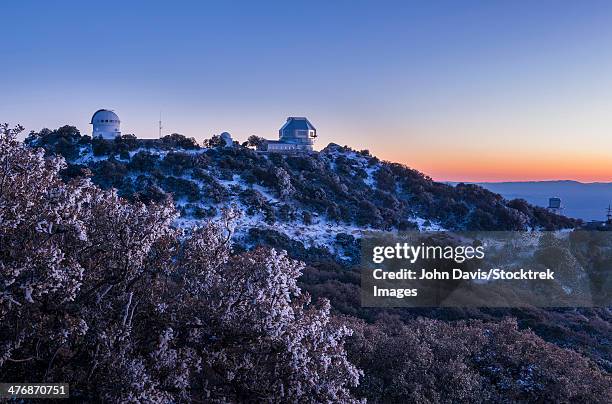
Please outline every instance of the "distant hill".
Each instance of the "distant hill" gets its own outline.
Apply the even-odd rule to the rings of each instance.
[[[26,144],[42,147],[50,154],[61,154],[69,163],[63,174],[66,180],[86,176],[103,188],[116,188],[121,196],[146,202],[172,197],[181,214],[178,225],[189,227],[199,221],[218,216],[220,209],[235,204],[243,213],[239,227],[249,234],[244,243],[249,246],[273,232],[306,245],[321,246],[344,256],[353,237],[358,239],[364,230],[407,230],[411,229],[492,230],[560,229],[574,227],[576,222],[519,200],[512,201],[476,185],[468,184],[454,186],[434,181],[424,174],[400,164],[380,160],[366,150],[358,151],[331,143],[320,152],[292,155],[273,153],[268,154],[256,153],[248,144],[228,146],[217,136],[205,141],[203,146],[192,139],[176,134],[157,139],[139,139],[128,135],[109,141],[82,136],[75,127],[67,126],[54,130],[43,130],[28,137]]]
[[[586,220],[601,220],[605,218],[606,209],[612,202],[612,183],[583,183],[575,181],[537,181],[533,182],[515,182],[477,183],[490,191],[503,195],[507,199],[521,198],[536,206],[547,207],[549,197],[561,197],[564,208],[563,213],[567,216]]]

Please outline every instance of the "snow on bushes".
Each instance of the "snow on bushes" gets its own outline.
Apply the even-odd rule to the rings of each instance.
[[[262,249],[239,255],[231,255],[231,234],[235,211],[226,209],[220,222],[209,222],[185,235],[170,225],[178,215],[168,199],[159,203],[129,203],[112,191],[101,190],[86,179],[63,183],[58,172],[65,166],[62,158],[45,158],[42,151],[23,146],[14,138],[21,128],[12,129],[5,125],[0,128],[0,324],[0,380],[69,382],[73,398],[90,401],[135,402],[221,401],[308,402],[354,401],[349,389],[357,385],[360,373],[348,360],[343,345],[350,331],[331,315],[328,301],[310,304],[310,298],[296,286],[303,264],[289,259],[285,253]]]

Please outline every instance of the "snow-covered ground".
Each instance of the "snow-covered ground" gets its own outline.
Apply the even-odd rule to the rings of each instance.
[[[333,253],[342,253],[334,250],[336,236],[341,233],[348,234],[358,239],[366,232],[379,232],[377,230],[352,224],[329,221],[322,215],[310,212],[312,216],[312,224],[305,224],[301,219],[288,222],[278,221],[271,225],[266,223],[262,214],[248,215],[248,207],[241,202],[239,195],[243,190],[250,189],[256,191],[269,203],[273,205],[282,202],[275,191],[257,184],[249,184],[244,181],[239,174],[233,174],[232,179],[221,179],[216,174],[205,169],[219,184],[225,188],[230,196],[229,204],[233,205],[242,213],[236,224],[236,237],[243,237],[250,228],[257,228],[276,231],[285,235],[291,239],[300,242],[306,247],[313,247],[326,248]],[[336,170],[335,159],[342,156],[350,161],[353,167],[362,169],[368,175],[363,180],[368,187],[376,187],[374,174],[379,168],[378,164],[371,165],[369,158],[357,152],[350,150],[330,149],[319,154],[330,164],[332,171]],[[73,162],[79,164],[87,164],[105,160],[108,156],[94,156],[91,145],[81,147],[79,158]],[[188,201],[185,197],[175,199],[175,205],[179,208],[189,205],[198,206],[205,209],[214,206],[217,210],[217,216],[212,220],[220,218],[221,210],[227,203],[213,205],[209,203]],[[444,231],[442,227],[423,218],[415,217],[409,219],[417,224],[419,229],[423,231]],[[187,229],[200,225],[209,219],[197,219],[189,217],[180,217],[175,223],[179,228]],[[147,147],[141,147],[129,152],[130,159],[139,152],[147,152],[157,156],[162,159],[171,151]],[[202,189],[207,185],[200,179],[187,175],[179,176],[196,184]],[[180,150],[179,152],[193,155],[204,153],[209,149],[203,148],[194,150]],[[303,212],[298,209],[296,217],[301,218]]]
[[[247,184],[238,174],[234,174],[231,180],[217,179],[217,182],[227,189],[231,199],[230,204],[234,205],[242,214],[236,223],[236,237],[241,237],[251,228],[256,228],[276,231],[285,235],[291,239],[300,242],[306,247],[315,247],[326,248],[335,254],[334,243],[337,235],[342,233],[351,235],[357,239],[361,238],[364,233],[382,231],[366,227],[351,224],[328,221],[325,217],[313,214],[312,224],[306,224],[299,220],[287,222],[278,221],[271,225],[265,222],[263,214],[247,215],[247,208],[239,199],[237,190],[251,189],[257,191],[269,204],[276,204],[281,202],[271,189],[255,184]],[[369,176],[363,181],[370,186],[376,186],[372,174],[379,168],[375,165],[370,167],[366,158],[356,152],[350,152],[342,154],[353,161],[357,166],[361,166]],[[439,225],[419,217],[411,218],[418,226],[420,231],[444,231],[445,229]],[[176,223],[179,227],[186,228],[199,225],[204,219],[180,218]],[[177,205],[183,206],[188,202],[178,200]],[[197,183],[201,185],[201,181],[191,178],[186,178]],[[333,155],[340,153],[335,151],[327,154]],[[220,208],[216,218],[220,218]],[[209,206],[202,204],[196,204],[202,207]],[[297,216],[301,217],[300,211]],[[223,207],[220,204],[217,208]]]

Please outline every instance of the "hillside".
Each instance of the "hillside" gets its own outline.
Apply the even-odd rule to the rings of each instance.
[[[110,142],[81,135],[74,127],[66,126],[53,131],[47,130],[31,134],[26,141],[29,145],[44,147],[48,152],[63,155],[70,164],[63,174],[68,179],[79,176],[91,176],[93,182],[104,188],[115,187],[123,197],[145,201],[164,199],[169,193],[181,211],[180,225],[216,216],[221,206],[235,203],[244,214],[241,220],[241,228],[273,229],[309,246],[332,246],[339,234],[357,235],[363,229],[398,230],[418,229],[491,230],[560,229],[574,226],[576,221],[549,213],[544,209],[530,205],[520,200],[506,200],[499,195],[475,185],[461,184],[455,186],[434,182],[424,174],[400,164],[382,161],[366,152],[331,144],[318,153],[303,155],[261,154],[242,144],[224,148],[217,137],[207,140],[204,148],[192,140],[176,134],[159,139],[137,139],[128,135]]]

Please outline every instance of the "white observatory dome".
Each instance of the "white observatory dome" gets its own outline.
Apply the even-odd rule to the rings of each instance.
[[[224,132],[220,134],[221,141],[222,140],[224,143],[224,147],[231,147],[233,144],[233,140],[230,133],[226,132]]]
[[[92,137],[100,137],[106,139],[113,139],[116,137],[121,135],[120,126],[120,120],[117,114],[110,110],[104,109],[100,109],[93,114],[90,122],[93,126]]]

